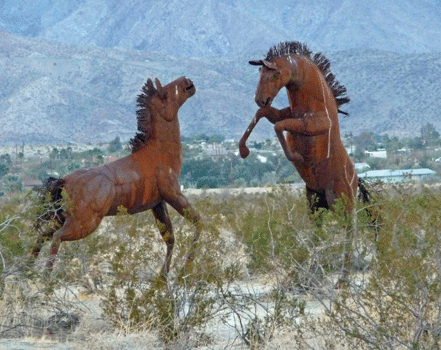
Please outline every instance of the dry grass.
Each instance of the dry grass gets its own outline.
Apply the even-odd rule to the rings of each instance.
[[[376,205],[383,210],[379,241],[373,242],[374,233],[370,231],[361,214],[355,231],[353,268],[344,290],[333,289],[342,265],[342,250],[347,232],[353,229],[333,214],[327,215],[319,231],[308,218],[305,199],[297,194],[278,189],[263,194],[199,195],[190,198],[206,222],[192,267],[184,270],[184,258],[191,245],[193,228],[172,210],[172,220],[177,239],[172,268],[167,285],[157,278],[165,256],[165,247],[150,214],[122,215],[104,220],[98,231],[82,241],[63,243],[53,273],[44,273],[47,251],[43,250],[39,259],[33,264],[27,264],[27,252],[33,241],[31,217],[33,202],[22,195],[2,204],[0,222],[5,223],[1,232],[2,271],[0,277],[0,347],[14,337],[27,344],[51,341],[78,349],[289,349],[295,344],[297,349],[438,349],[440,325],[441,261],[439,249],[441,226],[439,215],[441,200],[435,189],[413,189],[397,187],[378,198]]]

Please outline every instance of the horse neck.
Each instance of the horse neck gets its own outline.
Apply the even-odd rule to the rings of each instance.
[[[158,147],[162,149],[173,150],[181,153],[181,142],[180,129],[179,122],[177,114],[173,120],[169,122],[158,116],[155,116],[152,121],[152,130],[151,141]]]
[[[338,124],[337,109],[335,98],[321,71],[312,59],[302,56],[294,56],[287,60],[291,63],[292,67],[293,76],[291,80],[286,86],[289,102],[292,109],[298,108],[307,111],[309,108],[308,102],[314,100],[323,101],[332,119],[336,119]]]

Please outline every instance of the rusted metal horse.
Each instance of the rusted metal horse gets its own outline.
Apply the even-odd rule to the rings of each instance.
[[[166,276],[170,267],[174,242],[174,235],[166,204],[170,205],[196,226],[196,240],[200,230],[200,217],[181,192],[179,182],[182,160],[182,150],[178,117],[178,111],[187,99],[195,94],[195,87],[190,79],[182,77],[162,87],[158,79],[155,79],[156,89],[149,78],[137,100],[139,109],[137,113],[138,132],[131,142],[131,154],[107,165],[75,171],[61,179],[49,179],[45,184],[45,194],[53,202],[60,201],[55,206],[55,210],[47,211],[38,218],[39,227],[48,219],[58,223],[58,228],[53,228],[46,232],[42,232],[33,251],[33,255],[37,256],[46,240],[53,237],[51,248],[51,256],[48,262],[48,269],[52,267],[61,242],[77,240],[86,237],[97,228],[104,216],[115,215],[122,206],[131,214],[151,209],[157,221],[159,230],[167,246],[165,262],[162,272]],[[67,205],[61,207],[62,197],[67,197]]]
[[[306,45],[296,42],[286,42],[270,49],[265,59],[249,62],[250,64],[260,66],[260,78],[255,95],[255,101],[260,108],[238,144],[242,159],[248,156],[249,150],[246,146],[246,141],[259,120],[264,117],[274,124],[276,134],[287,158],[291,161],[306,184],[306,193],[312,212],[320,208],[332,209],[336,199],[342,199],[349,214],[354,206],[358,186],[365,200],[368,195],[362,183],[359,181],[353,165],[341,141],[339,127],[338,112],[348,114],[338,108],[349,101],[344,86],[340,85],[331,72],[329,61],[321,54],[312,55]],[[282,87],[286,87],[289,101],[289,107],[279,110],[270,105]]]

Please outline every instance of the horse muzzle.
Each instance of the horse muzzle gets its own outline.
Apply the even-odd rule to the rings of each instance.
[[[273,99],[271,97],[265,98],[260,97],[256,96],[255,99],[256,104],[260,107],[263,108],[263,107],[267,107],[271,105]]]
[[[185,89],[185,90],[189,96],[190,97],[194,95],[196,91],[196,89],[193,83],[190,79],[186,78],[186,81],[188,85]]]

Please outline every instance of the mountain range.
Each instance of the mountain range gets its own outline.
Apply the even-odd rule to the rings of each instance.
[[[351,116],[339,118],[343,134],[350,132],[356,134],[366,129],[398,136],[418,134],[422,125],[429,121],[441,132],[441,118],[437,115],[441,107],[441,2],[437,0],[344,0],[333,2],[322,0],[275,0],[271,3],[224,0],[169,1],[65,0],[5,0],[0,5],[0,144],[29,143],[101,142],[118,137],[129,139],[136,131],[136,96],[148,77],[158,77],[164,84],[184,74],[194,81],[198,92],[179,111],[183,135],[220,133],[229,138],[239,139],[257,109],[253,97],[258,78],[258,70],[248,64],[248,60],[262,58],[270,47],[282,41],[295,40],[306,42],[313,51],[321,51],[331,60],[332,70],[340,82],[346,86],[351,102],[347,108]],[[263,121],[253,133],[256,138],[274,137],[272,126]],[[288,102],[281,92],[275,102],[275,106],[284,107]]]

